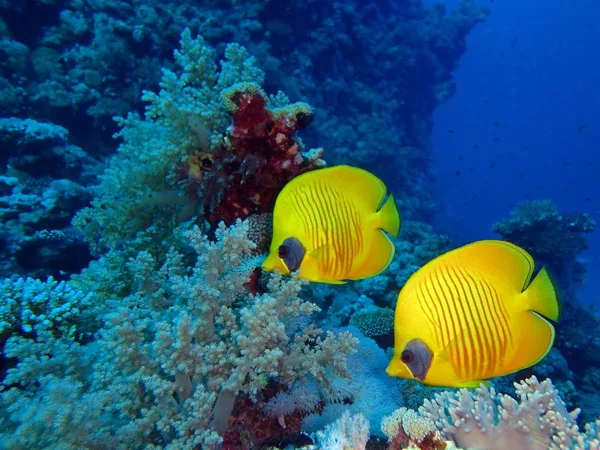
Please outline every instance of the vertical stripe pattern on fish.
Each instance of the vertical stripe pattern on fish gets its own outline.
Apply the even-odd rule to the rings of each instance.
[[[265,270],[278,270],[284,274],[299,269],[299,276],[316,282],[339,283],[348,280],[365,278],[376,275],[387,268],[394,254],[395,247],[384,231],[395,237],[399,231],[400,219],[392,195],[386,199],[386,188],[381,180],[364,170],[347,166],[336,166],[306,173],[296,178],[286,185],[277,199],[274,211],[273,236],[269,255],[263,264]],[[293,246],[294,252],[289,253]]]
[[[530,284],[534,265],[531,256],[521,248],[504,241],[480,241],[444,254],[424,266],[411,277],[399,294],[395,318],[395,354],[388,368],[389,375],[420,379],[423,383],[446,386],[477,386],[481,380],[513,372],[537,363],[551,348],[554,338],[554,329],[549,320],[556,321],[559,316],[558,291],[547,271],[543,268]]]

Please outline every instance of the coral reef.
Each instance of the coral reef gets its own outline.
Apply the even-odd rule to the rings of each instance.
[[[35,324],[37,337],[12,336],[7,342],[4,354],[19,361],[15,368],[9,369],[0,394],[2,439],[7,448],[48,447],[56,445],[69,445],[81,448],[94,448],[94,441],[115,448],[136,448],[150,442],[168,448],[191,448],[196,445],[212,448],[222,440],[237,400],[259,401],[259,395],[273,379],[284,387],[308,376],[326,387],[330,375],[347,376],[346,357],[355,350],[356,339],[348,332],[324,332],[314,326],[298,328],[298,318],[307,317],[318,307],[298,297],[303,283],[292,277],[273,276],[269,284],[269,292],[258,296],[249,295],[244,285],[253,269],[252,242],[247,239],[247,224],[239,223],[229,229],[222,225],[217,229],[216,242],[212,242],[195,227],[178,230],[179,239],[189,242],[196,254],[193,265],[187,265],[188,255],[172,250],[159,262],[147,252],[141,252],[127,266],[135,281],[135,289],[129,297],[111,301],[97,319],[103,326],[98,340],[87,344],[48,333],[43,323]]]
[[[198,172],[204,172],[204,178],[198,181],[197,196],[209,203],[208,220],[214,224],[221,220],[231,224],[236,218],[245,218],[251,215],[268,213],[272,211],[277,195],[284,185],[294,177],[301,173],[324,165],[324,161],[318,158],[322,155],[322,149],[315,149],[308,153],[303,152],[303,145],[295,136],[296,131],[307,126],[312,120],[312,111],[309,105],[303,103],[287,104],[289,101],[281,92],[275,101],[286,104],[285,106],[269,108],[267,96],[256,83],[238,83],[224,90],[221,95],[225,107],[232,117],[232,123],[224,140],[225,146],[203,160],[205,164]],[[197,157],[193,154],[190,159]]]
[[[350,332],[320,330],[310,318],[320,308],[298,296],[304,284],[294,277],[268,276],[262,293],[248,285],[259,262],[256,243],[248,238],[269,231],[264,219],[240,222],[238,217],[269,210],[269,202],[288,179],[318,163],[319,152],[304,157],[302,143],[293,136],[297,128],[308,123],[310,109],[305,104],[283,105],[285,98],[281,93],[269,100],[251,80],[261,80],[262,75],[242,46],[229,45],[219,72],[210,49],[186,30],[181,37],[181,51],[176,51],[177,72],[165,70],[159,94],[144,92],[148,104],[144,120],[133,114],[121,120],[123,144],[107,166],[90,207],[81,212],[73,222],[84,231],[99,259],[66,284],[5,280],[8,303],[4,358],[10,362],[0,390],[0,439],[7,448],[67,446],[91,449],[98,441],[112,448],[137,448],[148,444],[168,448],[208,448],[263,444],[278,433],[265,434],[265,423],[279,424],[279,420],[268,416],[265,406],[276,390],[282,393],[309,378],[325,392],[332,392],[331,376],[340,382],[349,376],[345,365],[358,340]],[[208,194],[203,190],[206,168],[193,172],[188,162],[201,151],[215,156],[214,166],[227,174],[243,173],[245,177],[223,181],[216,193]],[[231,191],[245,201],[257,192],[239,186],[246,184],[265,193],[264,208],[247,211],[238,206],[227,217]],[[81,330],[68,328],[78,307],[77,317],[89,320]],[[192,173],[203,176],[197,187],[190,191]],[[208,229],[203,221],[221,206]],[[216,218],[237,222],[230,229]],[[84,333],[99,330],[94,340]],[[24,332],[17,332],[19,313]],[[357,394],[354,405],[367,397]],[[287,418],[299,425],[299,416]],[[226,151],[233,156],[218,159]],[[192,222],[180,225],[189,216]]]
[[[431,214],[435,205],[428,186],[429,133],[433,108],[454,93],[452,73],[466,47],[466,36],[488,13],[475,0],[465,0],[449,14],[441,4],[426,8],[420,0],[384,1],[365,6],[354,0],[345,0],[329,5],[294,1],[279,5],[261,0],[196,3],[192,1],[148,1],[140,4],[130,0],[111,0],[88,2],[46,0],[25,5],[1,1],[0,52],[0,114],[54,122],[69,129],[74,136],[86,143],[86,150],[95,156],[106,155],[114,146],[110,138],[115,129],[111,117],[142,108],[138,94],[141,89],[153,89],[161,80],[161,67],[172,68],[171,49],[185,27],[202,36],[221,53],[225,51],[227,42],[237,42],[251,50],[267,73],[268,85],[282,87],[295,100],[311,98],[317,120],[310,138],[331,151],[332,160],[375,167],[382,164],[396,172],[390,187],[400,193],[402,209],[423,216]]]
[[[358,413],[351,416],[348,412],[344,412],[340,418],[333,424],[328,426],[322,431],[316,434],[316,440],[317,448],[325,450],[353,449],[354,450],[365,450],[369,436],[369,422],[362,414]]]
[[[93,293],[85,293],[77,290],[64,281],[58,282],[50,278],[45,282],[30,278],[14,280],[8,279],[0,280],[0,348],[8,336],[15,334],[28,335],[36,330],[50,331],[53,335],[62,336],[74,335],[77,331],[77,324],[82,322],[85,317],[82,312],[91,306]]]
[[[356,352],[347,358],[348,377],[331,376],[331,390],[323,392],[321,408],[304,417],[302,424],[302,430],[308,433],[313,433],[318,431],[338,420],[345,411],[355,414],[360,413],[369,420],[371,436],[383,436],[379,425],[384,416],[390,414],[396,409],[403,406],[404,400],[396,382],[391,378],[382,376],[389,361],[387,356],[374,340],[364,337],[359,330],[353,327],[348,328],[354,337],[358,339],[358,344],[355,348]]]
[[[374,337],[387,335],[393,332],[394,312],[391,308],[382,308],[374,306],[371,306],[354,313],[350,318],[349,324],[358,328],[365,336],[373,338]]]
[[[435,450],[436,449],[446,449],[446,444],[441,438],[441,434],[437,429],[435,424],[430,418],[419,415],[416,411],[402,407],[383,419],[381,424],[382,430],[388,438],[389,445],[388,450],[401,450],[409,447],[414,448]]]
[[[134,236],[141,231],[151,233],[151,239],[162,240],[180,222],[198,214],[205,214],[212,226],[222,219],[230,224],[238,218],[269,211],[279,190],[295,175],[323,163],[318,159],[320,151],[304,154],[302,143],[293,135],[298,127],[309,124],[310,108],[304,104],[280,105],[286,97],[282,94],[272,100],[279,105],[270,109],[266,96],[256,83],[262,81],[263,75],[243,47],[232,44],[227,47],[219,72],[214,61],[213,52],[200,37],[193,39],[187,29],[181,37],[181,50],[175,52],[176,72],[164,70],[160,93],[145,92],[143,97],[148,103],[144,120],[133,114],[120,121],[122,129],[118,135],[124,141],[103,176],[91,207],[83,211],[75,218],[75,225],[84,230],[95,252],[119,249],[121,238]]]
[[[92,200],[89,185],[96,175],[97,163],[79,147],[69,142],[69,131],[57,125],[12,117],[0,119],[0,141],[3,147],[0,160],[0,269],[4,276],[15,275],[28,275],[44,278],[51,276],[64,280],[70,273],[78,272],[89,263],[91,256],[82,237],[71,225],[72,217]]]

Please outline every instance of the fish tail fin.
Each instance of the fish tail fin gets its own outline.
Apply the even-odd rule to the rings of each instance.
[[[527,298],[527,309],[555,322],[559,321],[560,313],[560,298],[558,286],[553,278],[545,267],[543,267],[525,291]]]
[[[376,214],[377,220],[377,226],[385,231],[395,238],[399,234],[401,220],[399,212],[392,194],[391,193]]]
[[[510,361],[506,362],[502,375],[515,372],[538,363],[549,353],[553,345],[555,337],[555,330],[551,321],[557,322],[560,316],[559,293],[558,288],[550,274],[546,268],[542,268],[526,289],[517,297],[519,301],[523,300],[523,313],[516,317],[518,328],[522,336],[527,335],[527,339],[519,339],[516,351]]]

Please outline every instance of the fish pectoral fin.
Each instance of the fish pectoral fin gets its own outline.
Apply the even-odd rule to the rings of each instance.
[[[331,244],[325,244],[309,252],[309,255],[313,258],[317,260],[321,263],[323,263],[326,259],[327,250],[332,251],[337,257],[337,254],[333,248]]]
[[[302,264],[299,270],[300,277],[307,279],[310,281],[331,284],[344,284],[347,282],[343,280],[328,279],[323,275],[327,272],[324,270],[325,266],[327,247],[331,247],[328,243],[306,254]],[[331,249],[332,253],[334,251],[332,247]]]
[[[448,362],[452,357],[452,355],[457,355],[459,346],[464,346],[464,339],[466,328],[459,331],[438,354],[438,357]]]

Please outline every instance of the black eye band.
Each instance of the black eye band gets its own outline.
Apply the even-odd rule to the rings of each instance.
[[[297,238],[291,237],[286,239],[278,249],[278,256],[281,258],[288,269],[291,272],[298,270],[303,260],[305,253],[305,249]]]
[[[414,377],[422,381],[424,381],[427,374],[431,366],[433,355],[431,351],[423,341],[419,339],[414,339],[407,344],[400,357],[401,361],[408,367]]]

